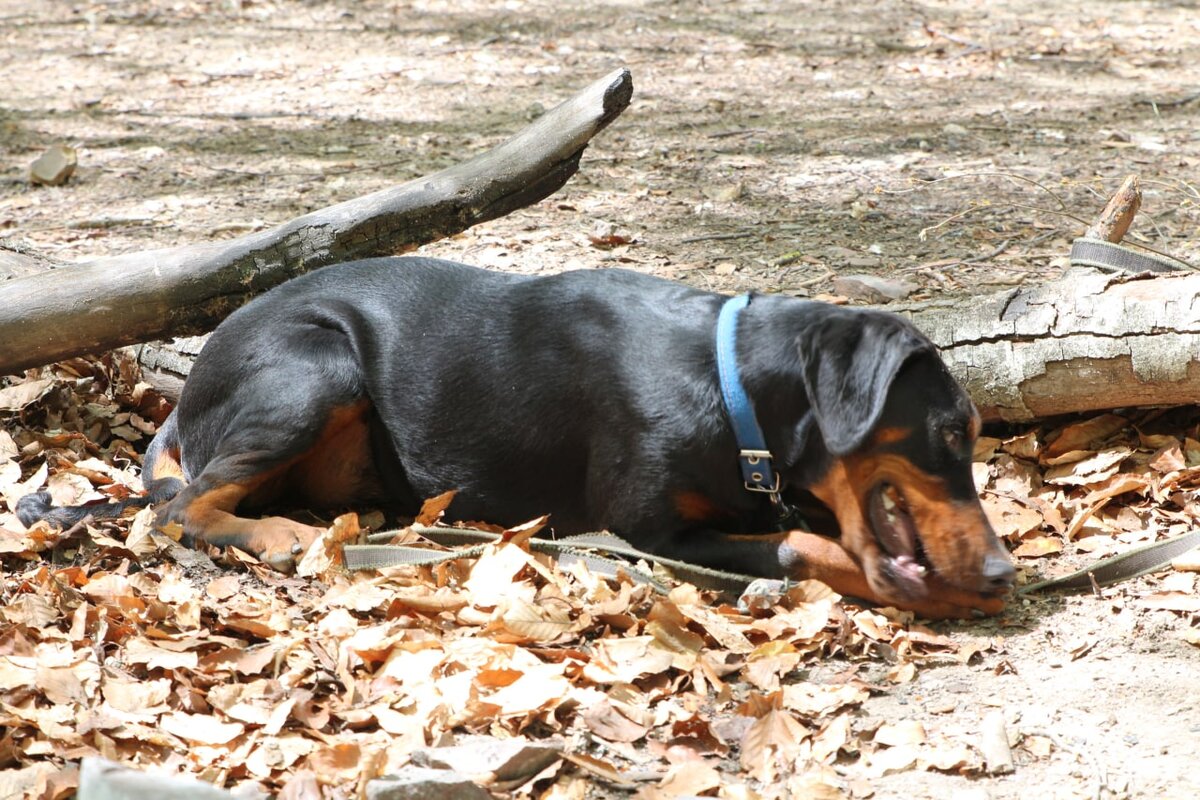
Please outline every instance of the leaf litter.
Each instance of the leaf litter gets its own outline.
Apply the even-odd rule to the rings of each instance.
[[[57,532],[41,523],[26,531],[11,511],[25,493],[48,489],[60,504],[121,498],[140,491],[139,455],[170,406],[143,382],[130,358],[118,354],[57,364],[0,388],[0,551],[5,563],[0,613],[0,787],[8,797],[64,798],[77,787],[79,758],[93,756],[287,797],[356,798],[367,780],[421,766],[458,769],[479,786],[516,797],[578,797],[598,786],[648,799],[700,794],[724,797],[861,797],[871,778],[911,770],[982,776],[986,765],[977,740],[935,720],[872,719],[861,710],[868,698],[912,681],[925,665],[972,662],[998,640],[931,630],[896,610],[861,608],[810,580],[739,610],[733,600],[680,583],[663,597],[644,585],[594,575],[578,564],[566,570],[523,546],[545,519],[513,531],[478,558],[368,573],[346,572],[339,548],[382,520],[378,513],[339,516],[301,563],[300,578],[277,574],[245,554],[230,553],[217,565],[152,528],[152,512]],[[1103,415],[1049,422],[1002,437],[984,437],[976,448],[975,479],[987,512],[1028,580],[1072,570],[1081,562],[1191,529],[1200,513],[1200,423],[1194,410]],[[1194,570],[1117,589],[1139,607],[1169,610],[1192,620],[1200,611]],[[542,755],[488,768],[481,749],[504,743]],[[1056,749],[1049,738],[1030,735],[1021,743],[1022,758],[1048,759]],[[418,521],[436,523],[450,498],[427,502]],[[1092,648],[1086,639],[1059,644],[1075,659]],[[814,680],[815,666],[840,665],[829,680]],[[1200,645],[1198,629],[1188,627],[1183,640]],[[468,754],[451,764],[452,744]],[[882,682],[864,677],[873,664]]]

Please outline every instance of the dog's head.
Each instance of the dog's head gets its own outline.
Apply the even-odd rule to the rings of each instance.
[[[809,426],[808,438],[820,433],[817,447],[821,468],[805,480],[807,490],[831,510],[837,522],[843,547],[860,561],[872,589],[881,597],[903,603],[935,595],[939,581],[968,592],[991,597],[1008,591],[1015,575],[1011,560],[993,532],[975,490],[971,470],[972,451],[980,429],[980,417],[965,392],[951,376],[932,343],[901,318],[880,312],[832,308],[798,339],[802,376],[817,431]]]

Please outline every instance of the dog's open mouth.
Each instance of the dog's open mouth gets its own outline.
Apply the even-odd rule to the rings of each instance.
[[[868,500],[870,524],[877,541],[887,557],[885,569],[892,582],[909,597],[916,598],[927,594],[926,578],[932,572],[906,501],[899,489],[890,483],[883,482],[873,489]]]

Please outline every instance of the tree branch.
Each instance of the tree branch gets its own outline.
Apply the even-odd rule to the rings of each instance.
[[[182,336],[205,332],[246,301],[287,279],[331,263],[402,252],[534,203],[558,190],[576,172],[584,147],[629,105],[632,94],[631,74],[622,68],[600,80],[548,112],[506,142],[470,160],[429,176],[305,215],[270,230],[223,241],[104,258],[0,282],[0,375],[69,357],[170,336]]]

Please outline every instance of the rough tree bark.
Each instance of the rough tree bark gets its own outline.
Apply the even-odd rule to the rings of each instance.
[[[631,74],[622,68],[600,80],[548,112],[505,143],[475,158],[424,178],[308,214],[272,229],[230,240],[105,258],[49,270],[35,257],[6,251],[0,270],[24,275],[0,282],[0,375],[64,358],[168,336],[186,336],[210,330],[222,319],[254,296],[291,277],[339,261],[401,252],[508,213],[551,195],[575,173],[586,144],[628,106],[632,93]]]
[[[1141,205],[1141,193],[1139,180],[1136,175],[1128,175],[1118,189],[1112,196],[1096,220],[1084,234],[1085,238],[1093,238],[1115,243],[1121,242],[1132,223]]]
[[[899,309],[939,346],[949,367],[973,397],[985,418],[1023,421],[1062,413],[1152,405],[1180,405],[1200,402],[1200,274],[1188,272],[1161,274],[1108,274],[1089,269],[1070,270],[1062,279],[1039,287],[1018,289],[975,299],[970,303],[931,302]]]

